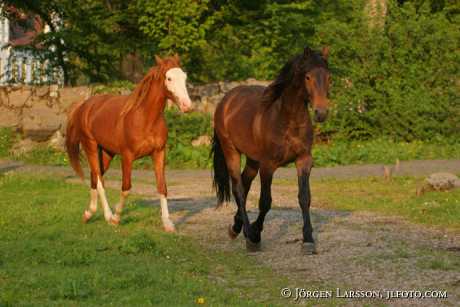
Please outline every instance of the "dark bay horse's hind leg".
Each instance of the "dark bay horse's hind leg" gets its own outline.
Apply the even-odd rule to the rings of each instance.
[[[311,200],[310,185],[309,181],[310,173],[312,166],[312,159],[311,155],[299,157],[296,161],[296,165],[298,177],[298,186],[299,190],[298,195],[299,204],[301,208],[302,212],[304,225],[303,228],[303,244],[302,246],[304,251],[309,254],[317,254],[315,243],[313,237],[313,231],[310,216],[310,206]]]
[[[261,233],[263,229],[263,225],[265,217],[271,208],[272,199],[271,196],[271,187],[273,175],[273,170],[262,166],[260,170],[260,174],[261,188],[259,202],[259,214],[257,219],[252,224],[252,229],[256,232],[259,242],[261,239]]]
[[[258,172],[259,166],[258,162],[247,158],[245,167],[241,175],[242,182],[244,191],[244,198],[246,202],[247,196],[251,186],[252,181],[256,176]],[[230,230],[229,229],[229,234],[232,239],[235,239],[242,230],[243,222],[239,208],[238,209],[234,217],[234,223]]]
[[[241,174],[240,173],[240,153],[229,146],[227,148],[223,145],[223,149],[229,174],[231,178],[232,184],[232,191],[236,202],[238,207],[239,214],[241,218],[243,226],[243,231],[246,238],[247,246],[248,250],[254,250],[259,248],[259,241],[257,241],[257,236],[254,231],[252,231],[248,216],[246,210],[246,201],[244,195],[244,188]]]

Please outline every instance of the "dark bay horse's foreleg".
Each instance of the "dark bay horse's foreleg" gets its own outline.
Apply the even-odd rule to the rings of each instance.
[[[256,176],[258,172],[259,166],[258,162],[247,158],[245,167],[241,175],[242,182],[244,191],[244,199],[247,200],[247,196],[251,186],[252,181]],[[243,221],[241,215],[239,207],[234,217],[234,224],[231,228],[230,235],[232,239],[236,238],[241,231],[243,225]]]
[[[122,189],[119,202],[115,208],[115,213],[111,221],[113,225],[118,225],[120,221],[121,216],[125,203],[127,197],[131,188],[131,176],[133,159],[132,155],[128,154],[124,154],[122,157]]]
[[[261,241],[261,233],[263,229],[263,226],[266,214],[268,213],[271,208],[272,199],[271,194],[271,187],[273,175],[273,170],[262,166],[260,170],[260,174],[261,188],[259,202],[259,213],[258,217],[256,221],[252,223],[252,227],[258,236],[258,240]]]
[[[316,253],[315,243],[313,237],[313,231],[310,216],[310,210],[311,196],[309,179],[312,166],[312,159],[311,155],[299,157],[296,161],[296,165],[298,178],[298,196],[299,204],[301,208],[303,217],[303,224],[304,222],[303,231],[303,247],[306,252],[311,253]]]
[[[167,201],[167,188],[165,178],[165,148],[152,152],[152,157],[154,164],[155,174],[156,178],[157,190],[160,196],[160,202],[162,214],[162,220],[165,231],[170,232],[175,232],[175,227],[169,216],[169,211]]]

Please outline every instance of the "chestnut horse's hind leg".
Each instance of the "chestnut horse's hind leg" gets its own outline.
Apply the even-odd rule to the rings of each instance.
[[[122,189],[119,202],[115,208],[115,213],[110,221],[114,225],[118,225],[120,221],[122,211],[124,207],[125,202],[131,188],[131,175],[133,158],[127,155],[122,156]]]
[[[85,210],[83,216],[83,222],[88,222],[91,218],[94,213],[96,213],[97,209],[97,198],[98,194],[97,189],[97,175],[92,173],[91,174],[91,188],[90,193],[91,197],[90,199],[89,210]],[[102,177],[109,167],[111,161],[113,157],[105,152],[103,152],[102,155],[102,165],[103,169],[101,170],[102,171]]]
[[[152,158],[154,162],[155,175],[156,177],[157,190],[160,195],[160,200],[162,219],[163,225],[166,232],[175,232],[175,227],[173,223],[170,219],[167,201],[167,190],[165,178],[165,148],[157,151],[152,152]]]
[[[108,203],[104,187],[102,181],[102,173],[101,175],[97,149],[97,143],[89,141],[91,142],[84,143],[83,147],[86,153],[88,161],[91,171],[91,189],[97,189],[97,191],[101,200],[102,205],[104,212],[104,216],[107,222],[110,222],[112,218],[112,212]]]
[[[299,192],[298,196],[299,202],[302,212],[304,225],[303,228],[303,243],[302,247],[305,252],[309,254],[316,254],[317,252],[315,243],[313,237],[313,231],[311,222],[310,217],[310,207],[311,197],[309,179],[310,173],[312,166],[312,159],[311,155],[299,157],[296,161],[296,165],[298,177],[298,184]]]
[[[256,176],[258,172],[259,166],[258,162],[247,158],[245,167],[241,175],[242,182],[244,191],[244,199],[246,200],[249,191],[253,180]],[[243,225],[243,221],[240,212],[239,207],[234,217],[234,223],[229,230],[229,234],[232,239],[235,239],[241,231]]]
[[[259,214],[257,219],[251,225],[254,230],[258,236],[258,240],[261,241],[261,233],[263,229],[263,225],[265,218],[266,214],[268,213],[271,208],[272,199],[271,196],[271,187],[273,175],[273,170],[269,168],[261,167],[260,172],[261,189],[260,193],[259,204]]]

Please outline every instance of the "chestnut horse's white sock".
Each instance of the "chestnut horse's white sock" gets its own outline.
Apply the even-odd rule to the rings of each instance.
[[[167,199],[165,195],[160,195],[160,200],[162,215],[162,220],[164,227],[167,232],[174,232],[175,230],[174,224],[173,223],[170,219],[169,216],[169,212],[168,208]]]
[[[107,222],[110,222],[112,218],[112,212],[109,205],[106,197],[105,190],[99,178],[98,177],[97,186],[97,190],[101,199],[102,206],[104,211],[104,216]]]

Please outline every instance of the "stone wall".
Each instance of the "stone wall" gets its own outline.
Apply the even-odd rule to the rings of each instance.
[[[60,88],[55,85],[38,87],[30,86],[4,86],[0,87],[0,127],[11,127],[22,133],[25,138],[33,141],[40,142],[48,141],[52,136],[58,134],[57,137],[61,137],[65,134],[66,118],[66,114],[69,107],[72,103],[86,99],[93,95],[97,90],[97,88],[89,87],[68,87]],[[239,82],[220,82],[197,86],[189,85],[189,94],[197,111],[213,113],[216,105],[222,98],[226,92],[239,85],[267,85],[268,81],[259,81],[252,79]],[[121,90],[119,94],[129,94],[129,91]]]

